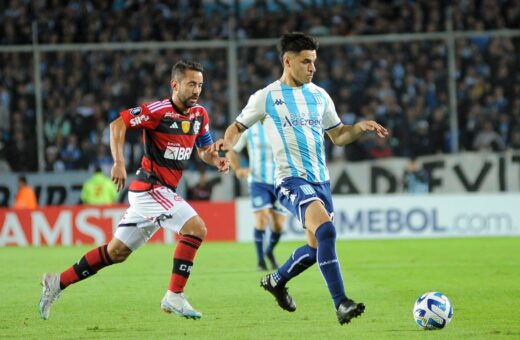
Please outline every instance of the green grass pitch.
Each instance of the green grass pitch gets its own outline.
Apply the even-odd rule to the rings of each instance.
[[[338,324],[329,294],[317,267],[313,267],[289,283],[290,291],[297,304],[297,312],[289,313],[281,310],[270,295],[259,287],[260,272],[256,272],[253,244],[205,243],[200,249],[186,292],[193,306],[204,314],[200,321],[188,320],[160,311],[159,304],[169,281],[173,246],[147,244],[122,264],[103,269],[97,275],[66,290],[55,304],[47,321],[40,320],[37,307],[41,291],[37,278],[45,271],[60,272],[81,257],[91,246],[45,248],[0,248],[0,338],[139,339],[264,339],[268,338],[281,339],[477,339],[520,338],[520,238],[470,238],[464,239],[391,240],[381,241],[339,241],[337,247],[347,291],[352,298],[366,303],[367,309],[363,316],[344,326]],[[413,304],[419,295],[430,290],[439,290],[449,297],[454,307],[454,318],[446,329],[438,331],[422,331],[415,325],[412,315]],[[277,251],[278,258],[283,262],[300,243],[281,242]]]

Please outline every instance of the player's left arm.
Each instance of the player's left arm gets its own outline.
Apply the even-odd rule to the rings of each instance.
[[[230,168],[228,159],[224,157],[220,157],[216,151],[211,150],[210,146],[204,146],[206,147],[201,147],[197,149],[199,157],[206,163],[210,165],[215,166],[218,170],[220,172],[228,173]]]
[[[361,121],[353,125],[346,125],[342,123],[336,111],[334,103],[328,94],[324,90],[320,93],[325,105],[324,113],[323,115],[322,126],[327,133],[334,144],[342,146],[354,142],[365,133],[368,132],[374,131],[379,137],[384,138],[388,135],[388,131],[383,126],[372,120]]]
[[[207,164],[214,166],[218,169],[219,172],[223,172],[225,173],[229,172],[229,163],[228,159],[224,157],[220,157],[217,151],[215,151],[213,146],[214,144],[209,129],[209,120],[206,113],[204,112],[203,128],[199,133],[196,139],[195,143],[197,148],[197,152],[201,160]]]
[[[327,133],[334,144],[342,146],[349,144],[355,141],[365,133],[370,132],[375,132],[379,138],[385,138],[388,136],[388,132],[386,128],[371,119],[366,121],[361,121],[353,125],[347,125],[341,124],[334,128],[327,131]]]

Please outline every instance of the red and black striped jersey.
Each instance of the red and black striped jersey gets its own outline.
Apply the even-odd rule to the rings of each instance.
[[[128,129],[143,129],[143,137],[144,153],[141,163],[141,168],[155,176],[161,183],[171,187],[177,187],[187,162],[191,155],[195,145],[199,147],[205,147],[213,143],[209,130],[209,122],[206,110],[202,106],[197,105],[189,109],[188,113],[182,113],[175,106],[172,99],[150,102],[134,108],[125,110],[119,113]],[[150,184],[135,179],[130,186],[130,190],[140,191],[149,189]]]

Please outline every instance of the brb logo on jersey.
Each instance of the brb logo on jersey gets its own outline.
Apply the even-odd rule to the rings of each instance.
[[[141,115],[143,116],[138,116],[130,120],[130,123],[132,127],[136,126],[142,123],[143,122],[148,121],[150,119],[149,116],[145,115]]]
[[[167,148],[164,154],[164,158],[173,160],[177,160],[181,161],[188,160],[190,157],[192,152],[192,148],[191,147],[171,146],[167,146]]]

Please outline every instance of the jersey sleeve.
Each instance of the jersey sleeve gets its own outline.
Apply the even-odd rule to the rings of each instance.
[[[325,100],[325,110],[323,115],[322,124],[322,128],[326,131],[327,131],[339,126],[341,123],[341,121],[336,111],[334,103],[329,95],[324,91],[323,95]]]
[[[199,131],[196,138],[195,143],[195,144],[197,148],[206,147],[214,143],[210,133],[209,126],[209,120],[207,112],[203,109],[203,114],[202,127]]]
[[[143,105],[129,109],[124,110],[120,112],[120,115],[128,129],[149,129],[153,130],[157,127],[160,122],[162,115],[159,110],[154,113],[151,112],[146,105]]]
[[[239,115],[236,119],[236,123],[237,123],[247,129],[266,116],[265,99],[266,96],[265,91],[260,90],[250,96],[247,104]]]
[[[242,134],[237,142],[233,147],[233,151],[237,152],[237,153],[242,151],[247,144],[247,135],[248,131],[247,131]]]

